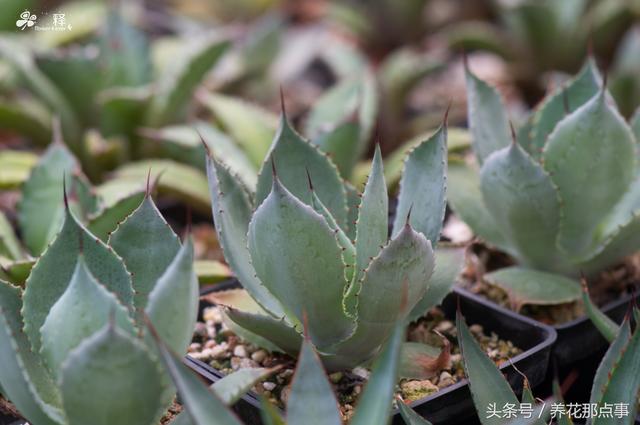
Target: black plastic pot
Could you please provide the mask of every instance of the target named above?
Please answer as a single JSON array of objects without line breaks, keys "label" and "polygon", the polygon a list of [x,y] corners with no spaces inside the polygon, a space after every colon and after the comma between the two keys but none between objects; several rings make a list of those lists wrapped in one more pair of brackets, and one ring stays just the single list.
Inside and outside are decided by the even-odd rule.
[{"label": "black plastic pot", "polygon": [[[607,347],[608,343],[588,318],[585,316],[569,322],[554,326],[558,336],[553,349],[553,353],[554,359],[560,370],[567,366],[596,354]],[[633,298],[632,294],[627,294],[619,299],[603,306],[601,310],[616,322],[620,323],[623,319]]]},{"label": "black plastic pot", "polygon": [[[512,359],[512,364],[503,364],[500,368],[514,388],[522,388],[522,377],[513,366],[526,375],[533,387],[544,380],[549,362],[552,346],[556,338],[556,332],[550,327],[500,307],[496,307],[490,302],[467,291],[457,288],[446,297],[442,305],[443,310],[447,318],[454,320],[458,299],[462,311],[468,323],[482,325],[486,332],[494,332],[502,339],[510,340],[525,351]],[[472,424],[476,415],[466,380],[463,380],[430,396],[412,403],[411,407],[436,425]],[[262,424],[259,412],[259,403],[255,394],[249,392],[235,407],[236,412],[248,424]],[[220,372],[202,362],[186,356],[185,363],[209,382],[214,382],[223,376]],[[229,288],[233,284],[227,282],[202,291],[206,293]],[[395,411],[393,424],[404,424],[399,414]],[[207,304],[201,304],[201,309]]]},{"label": "black plastic pot", "polygon": [[0,413],[0,425],[25,425],[26,422],[13,416]]}]

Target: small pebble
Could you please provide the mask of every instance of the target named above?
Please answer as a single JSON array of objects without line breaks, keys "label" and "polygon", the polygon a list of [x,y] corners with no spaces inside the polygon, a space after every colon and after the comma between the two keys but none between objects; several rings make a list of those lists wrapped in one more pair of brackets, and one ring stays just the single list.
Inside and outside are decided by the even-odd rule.
[{"label": "small pebble", "polygon": [[259,349],[251,354],[251,358],[255,361],[260,364],[267,358],[268,354],[265,350]]},{"label": "small pebble", "polygon": [[234,348],[233,352],[234,356],[240,357],[243,358],[247,357],[247,351],[244,345],[238,345]]},{"label": "small pebble", "polygon": [[272,382],[270,382],[266,381],[268,382],[263,382],[262,387],[267,391],[272,391],[276,388],[276,384]]},{"label": "small pebble", "polygon": [[455,383],[455,381],[450,373],[446,371],[444,371],[439,375],[438,386],[440,388],[444,388],[451,385]]},{"label": "small pebble", "polygon": [[211,357],[215,359],[222,359],[227,358],[231,355],[230,354],[227,349],[227,344],[223,342],[222,344],[217,345],[210,349],[211,351]]},{"label": "small pebble", "polygon": [[369,378],[370,373],[366,368],[360,367],[355,367],[352,371],[353,374],[365,380]]},{"label": "small pebble", "polygon": [[189,353],[200,351],[202,348],[202,344],[198,343],[192,343],[189,345],[188,352],[191,352]]},{"label": "small pebble", "polygon": [[205,343],[204,347],[207,348],[212,348],[217,345],[216,344],[215,340],[207,340]]}]

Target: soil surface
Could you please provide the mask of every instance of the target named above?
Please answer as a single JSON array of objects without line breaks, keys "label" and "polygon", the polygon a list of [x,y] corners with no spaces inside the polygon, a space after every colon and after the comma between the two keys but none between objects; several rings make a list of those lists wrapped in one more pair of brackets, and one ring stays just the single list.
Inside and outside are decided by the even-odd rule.
[{"label": "soil surface", "polygon": [[[281,366],[280,370],[255,387],[254,391],[266,397],[279,408],[284,408],[290,392],[290,387],[295,367],[295,359],[287,355],[269,352],[241,339],[225,326],[220,309],[214,306],[206,308],[203,313],[204,322],[198,322],[193,342],[189,349],[189,355],[209,364],[224,374],[243,368],[270,367]],[[434,308],[429,314],[410,325],[407,340],[442,347],[444,341],[432,331],[438,331],[449,340],[451,348],[451,367],[437,372],[433,378],[424,380],[403,379],[398,384],[395,393],[408,402],[428,396],[465,378],[461,355],[457,344],[455,324],[446,318],[440,309]],[[339,400],[342,416],[345,421],[351,417],[357,399],[368,379],[370,371],[363,367],[357,367],[349,371],[333,373],[329,377]],[[470,329],[490,358],[497,364],[504,362],[522,352],[509,341],[500,340],[495,333],[486,334],[481,325],[471,324]]]},{"label": "soil surface", "polygon": [[[491,249],[480,243],[473,243],[468,250],[467,263],[462,274],[461,285],[472,292],[481,295],[502,306],[511,309],[511,304],[505,291],[498,287],[487,283],[483,278],[484,274],[514,264],[513,260],[507,255],[501,252]],[[640,253],[628,257],[618,264],[607,269],[588,281],[589,292],[592,299],[599,307],[603,306],[620,298],[622,294],[632,293],[640,288]],[[552,325],[557,325],[577,319],[585,315],[584,307],[581,300],[569,303],[545,306],[541,305],[526,305],[518,312],[544,323]]]}]

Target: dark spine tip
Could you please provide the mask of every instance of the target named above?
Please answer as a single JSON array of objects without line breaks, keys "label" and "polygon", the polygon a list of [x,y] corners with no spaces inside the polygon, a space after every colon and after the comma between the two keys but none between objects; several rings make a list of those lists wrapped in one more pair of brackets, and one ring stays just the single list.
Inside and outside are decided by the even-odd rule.
[{"label": "dark spine tip", "polygon": [[312,181],[308,168],[305,167],[306,174],[308,182],[309,189],[312,193],[314,191],[314,187]]},{"label": "dark spine tip", "polygon": [[198,135],[207,155],[207,156],[211,157],[211,151],[204,138],[202,134],[199,129],[196,128],[195,130]]},{"label": "dark spine tip", "polygon": [[517,143],[517,136],[515,128],[512,121],[510,120],[509,119],[509,124],[511,135],[512,141],[511,139],[512,146],[515,146]]},{"label": "dark spine tip", "polygon": [[63,198],[65,209],[66,210],[68,211],[69,209],[69,205],[67,193],[66,182],[66,175],[63,171]]},{"label": "dark spine tip", "polygon": [[277,170],[276,168],[274,156],[272,155],[270,159],[271,166],[272,172],[272,176],[274,179],[277,178]]},{"label": "dark spine tip", "polygon": [[454,99],[450,99],[447,106],[443,119],[443,126],[446,127],[448,126],[448,120],[450,111],[452,106],[453,100]]},{"label": "dark spine tip", "polygon": [[145,196],[146,197],[148,198],[150,196],[151,188],[151,167],[149,167],[147,175],[146,183]]},{"label": "dark spine tip", "polygon": [[413,202],[410,206],[407,214],[405,226],[410,227],[410,222],[413,205]]},{"label": "dark spine tip", "polygon": [[587,42],[587,54],[589,58],[594,58],[594,51],[593,34],[592,27],[589,31]]},{"label": "dark spine tip", "polygon": [[84,253],[84,241],[82,231],[79,231],[78,234],[78,241],[79,253],[82,254]]},{"label": "dark spine tip", "polygon": [[53,144],[60,145],[64,144],[63,143],[63,139],[61,126],[61,122],[59,116],[54,116],[52,120],[52,138]]},{"label": "dark spine tip", "polygon": [[287,119],[286,109],[285,105],[284,94],[284,90],[281,84],[280,89],[280,93],[281,111],[282,115],[285,120]]},{"label": "dark spine tip", "polygon": [[588,285],[586,277],[582,271],[580,273],[580,281],[581,287],[584,293],[588,294],[589,293],[588,289]]}]

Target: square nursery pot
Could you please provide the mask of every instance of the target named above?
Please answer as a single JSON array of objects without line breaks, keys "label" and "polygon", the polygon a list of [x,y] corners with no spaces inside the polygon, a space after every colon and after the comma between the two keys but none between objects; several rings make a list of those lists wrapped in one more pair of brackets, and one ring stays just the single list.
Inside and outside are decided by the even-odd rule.
[{"label": "square nursery pot", "polygon": [[[514,366],[527,376],[532,386],[536,386],[544,380],[549,362],[552,346],[556,339],[556,333],[553,328],[494,305],[478,296],[457,288],[444,299],[442,308],[448,320],[455,320],[456,306],[459,300],[461,310],[469,324],[481,324],[486,332],[494,332],[502,339],[509,340],[525,351],[511,360]],[[436,425],[449,424],[470,424],[476,416],[466,379],[429,396],[411,403],[411,407]],[[250,392],[233,407],[247,425],[261,424],[259,401],[254,393]],[[185,363],[209,382],[215,382],[224,375],[204,362],[186,356]],[[522,388],[522,377],[511,364],[503,364],[500,368],[514,388]],[[238,284],[232,280],[202,290],[202,294],[230,288]],[[404,424],[397,410],[393,416],[393,424]],[[201,312],[208,304],[201,302]]]},{"label": "square nursery pot", "polygon": [[11,415],[3,414],[5,413],[0,413],[0,425],[27,425],[26,421],[17,418]]},{"label": "square nursery pot", "polygon": [[[557,339],[553,349],[553,359],[556,363],[559,371],[575,362],[596,355],[607,347],[608,343],[586,315],[568,322],[553,326],[557,333]],[[633,294],[626,294],[619,299],[606,304],[601,309],[605,314],[618,323],[621,323],[629,307],[634,298]],[[640,296],[636,296],[636,301],[640,299]]]}]

